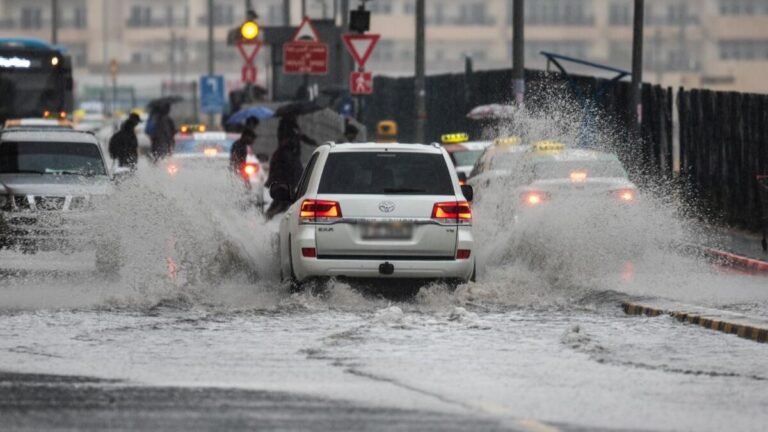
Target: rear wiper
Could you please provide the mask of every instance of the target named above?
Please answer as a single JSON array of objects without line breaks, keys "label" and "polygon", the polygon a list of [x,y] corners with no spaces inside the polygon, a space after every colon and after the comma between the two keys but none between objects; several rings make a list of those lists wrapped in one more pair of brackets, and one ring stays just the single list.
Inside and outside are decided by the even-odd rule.
[{"label": "rear wiper", "polygon": [[420,193],[427,192],[423,189],[409,188],[385,188],[383,193]]}]

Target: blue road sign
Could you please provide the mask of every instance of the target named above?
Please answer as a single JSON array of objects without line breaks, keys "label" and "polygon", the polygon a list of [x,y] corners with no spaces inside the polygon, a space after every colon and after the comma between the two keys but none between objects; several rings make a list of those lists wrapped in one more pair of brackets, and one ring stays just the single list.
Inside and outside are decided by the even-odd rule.
[{"label": "blue road sign", "polygon": [[200,82],[199,86],[200,90],[200,96],[201,112],[207,114],[223,113],[226,101],[225,92],[224,79],[222,75],[204,75],[200,77]]}]

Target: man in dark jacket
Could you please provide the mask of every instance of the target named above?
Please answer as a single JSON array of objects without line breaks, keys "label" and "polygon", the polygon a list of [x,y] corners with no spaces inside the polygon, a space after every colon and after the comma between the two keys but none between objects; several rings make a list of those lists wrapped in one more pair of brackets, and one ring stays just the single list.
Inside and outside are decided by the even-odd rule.
[{"label": "man in dark jacket", "polygon": [[233,172],[238,172],[246,161],[248,152],[247,150],[248,146],[252,146],[255,143],[256,135],[252,128],[245,128],[241,134],[241,137],[232,144],[230,155],[230,165]]},{"label": "man in dark jacket", "polygon": [[135,170],[138,159],[138,143],[135,131],[136,126],[140,123],[140,119],[137,114],[131,113],[121,126],[120,130],[111,137],[108,150],[111,158],[117,161],[119,167],[126,167]]},{"label": "man in dark jacket", "polygon": [[171,154],[172,153],[176,131],[175,125],[173,121],[170,117],[170,105],[166,104],[161,107],[155,117],[154,122],[154,129],[151,137],[151,152],[154,160],[156,161]]}]

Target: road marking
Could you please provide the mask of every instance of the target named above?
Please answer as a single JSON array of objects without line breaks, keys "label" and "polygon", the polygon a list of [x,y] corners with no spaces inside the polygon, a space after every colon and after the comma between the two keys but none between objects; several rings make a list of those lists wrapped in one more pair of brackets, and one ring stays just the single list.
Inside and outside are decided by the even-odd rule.
[{"label": "road marking", "polygon": [[522,419],[516,422],[517,426],[527,431],[532,432],[560,432],[560,429],[533,419]]},{"label": "road marking", "polygon": [[740,337],[762,343],[768,342],[768,320],[748,317],[730,312],[679,304],[666,304],[650,306],[628,301],[624,301],[621,306],[627,315],[643,315],[655,317],[663,314],[671,316],[682,322],[698,325],[709,329],[730,334],[735,334]]}]

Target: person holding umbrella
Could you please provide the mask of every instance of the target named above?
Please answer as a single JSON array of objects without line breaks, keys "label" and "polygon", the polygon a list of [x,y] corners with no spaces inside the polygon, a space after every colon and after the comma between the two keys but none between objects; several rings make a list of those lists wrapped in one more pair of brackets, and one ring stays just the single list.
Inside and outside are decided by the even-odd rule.
[{"label": "person holding umbrella", "polygon": [[167,103],[160,106],[154,120],[154,125],[151,136],[151,151],[152,157],[155,162],[160,159],[170,155],[173,149],[174,139],[176,132],[176,128],[174,123],[170,116],[170,104]]}]

